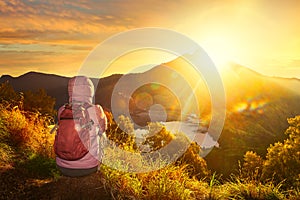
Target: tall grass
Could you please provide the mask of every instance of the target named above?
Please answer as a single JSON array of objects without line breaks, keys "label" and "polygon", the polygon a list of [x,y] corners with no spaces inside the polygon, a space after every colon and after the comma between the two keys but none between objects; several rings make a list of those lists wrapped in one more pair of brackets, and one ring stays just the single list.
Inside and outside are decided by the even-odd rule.
[{"label": "tall grass", "polygon": [[286,197],[281,189],[281,184],[275,185],[271,181],[266,183],[262,183],[257,181],[251,181],[242,179],[233,175],[230,181],[225,182],[224,184],[219,186],[221,187],[218,189],[222,192],[219,193],[219,198],[224,199],[246,199],[267,200],[273,200],[286,199]]},{"label": "tall grass", "polygon": [[1,152],[0,163],[5,164],[9,164],[16,167],[20,167],[25,169],[32,174],[39,176],[52,176],[53,174],[57,174],[55,167],[53,147],[54,135],[49,134],[49,123],[51,119],[38,113],[29,112],[20,110],[17,106],[12,107],[8,104],[4,105],[0,103],[0,154]]},{"label": "tall grass", "polygon": [[127,198],[134,199],[189,199],[193,198],[191,189],[187,185],[192,184],[189,176],[184,167],[181,167],[173,165],[163,168],[159,170],[146,173],[135,173],[123,172],[109,168],[102,164],[101,170],[103,173],[105,180],[106,187],[110,189],[112,196],[117,199],[123,199]]},{"label": "tall grass", "polygon": [[[114,131],[108,130],[110,137],[116,139],[115,144],[120,146],[111,146],[105,149],[105,153],[103,163],[101,167],[102,176],[105,187],[109,190],[114,199],[149,199],[153,200],[166,199],[202,199],[213,200],[242,199],[249,200],[280,199],[297,199],[299,196],[299,188],[286,191],[282,188],[282,184],[276,184],[271,180],[261,180],[261,173],[256,166],[261,163],[260,158],[254,153],[248,153],[246,157],[256,162],[241,166],[240,174],[232,175],[231,180],[222,180],[222,176],[215,173],[211,174],[207,168],[205,160],[198,155],[202,151],[197,144],[191,143],[185,153],[172,163],[165,162],[164,156],[156,155],[154,159],[147,159],[137,148],[133,148],[134,138],[129,139],[121,130],[116,131],[118,126],[116,124]],[[149,149],[157,149],[155,144],[160,145],[165,138],[161,137],[156,137],[153,135],[149,144],[155,145]],[[184,141],[179,140],[174,133],[171,139],[177,141],[178,146]],[[170,134],[163,129],[160,129],[159,136]],[[121,134],[117,137],[113,134]],[[125,138],[123,142],[120,136]]]},{"label": "tall grass", "polygon": [[296,190],[290,191],[281,191],[281,185],[275,185],[271,182],[263,184],[258,182],[247,182],[236,178],[221,184],[216,178],[214,173],[210,179],[200,180],[189,176],[188,172],[184,166],[179,166],[171,165],[159,170],[146,173],[133,173],[123,172],[109,168],[102,164],[101,170],[106,188],[110,191],[114,199],[144,199],[148,200],[173,199],[171,200],[178,199],[182,200],[191,199],[222,200],[232,199],[251,200],[268,200],[297,199],[299,194]]},{"label": "tall grass", "polygon": [[0,117],[1,121],[0,126],[1,133],[0,137],[9,144],[15,148],[26,149],[30,150],[37,153],[42,154],[46,156],[53,156],[52,146],[54,139],[54,135],[49,134],[49,130],[48,125],[49,125],[49,121],[48,117],[43,116],[37,113],[26,112],[21,110],[17,107],[12,108],[8,107],[3,107],[1,104],[0,111]]},{"label": "tall grass", "polygon": [[[162,157],[156,156],[155,159],[149,159],[139,152],[134,144],[134,138],[124,135],[117,136],[113,134],[121,134],[116,124],[112,128],[109,136],[117,141],[122,150],[118,151],[116,146],[110,146],[106,148],[103,163],[100,170],[102,175],[102,180],[106,188],[111,194],[114,199],[144,199],[148,200],[170,199],[174,200],[199,199],[215,200],[222,199],[255,199],[259,200],[268,199],[299,199],[300,193],[300,188],[294,188],[284,191],[281,184],[276,184],[271,180],[262,182],[260,176],[252,178],[241,176],[234,176],[229,180],[222,180],[219,175],[215,173],[211,174],[207,171],[205,161],[198,156],[199,150],[195,146],[191,145],[185,154],[176,162],[169,164]],[[21,110],[17,107],[4,106],[0,103],[0,164],[17,163],[15,166],[26,169],[36,177],[57,177],[58,173],[55,167],[53,148],[54,135],[49,134],[49,123],[52,120],[37,113],[27,112]]]}]

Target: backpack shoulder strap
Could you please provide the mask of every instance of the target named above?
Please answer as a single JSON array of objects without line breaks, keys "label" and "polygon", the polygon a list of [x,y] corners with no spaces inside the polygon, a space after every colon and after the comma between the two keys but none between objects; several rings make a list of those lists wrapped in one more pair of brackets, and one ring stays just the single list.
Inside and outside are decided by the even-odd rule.
[{"label": "backpack shoulder strap", "polygon": [[89,108],[95,106],[93,104],[89,103],[83,103],[83,105],[82,105],[86,110],[89,109]]},{"label": "backpack shoulder strap", "polygon": [[57,130],[59,126],[58,127],[58,122],[60,120],[60,116],[61,114],[65,109],[68,104],[67,102],[66,104],[65,104],[58,109],[57,118],[58,121],[56,122],[53,128],[51,129],[50,134],[53,134],[56,130],[57,132]]},{"label": "backpack shoulder strap", "polygon": [[91,129],[94,124],[94,123],[93,119],[91,119],[88,109],[94,106],[92,105],[94,104],[87,103],[83,103],[81,106],[84,112],[86,117],[87,117],[87,123],[82,126],[82,128],[86,128]]}]

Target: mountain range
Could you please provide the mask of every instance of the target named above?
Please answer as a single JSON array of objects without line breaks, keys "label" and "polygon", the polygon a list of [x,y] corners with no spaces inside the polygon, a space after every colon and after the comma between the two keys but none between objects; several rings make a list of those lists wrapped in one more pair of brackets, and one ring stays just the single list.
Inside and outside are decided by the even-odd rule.
[{"label": "mountain range", "polygon": [[[221,74],[226,96],[226,114],[225,125],[219,140],[220,148],[216,148],[206,157],[209,167],[213,170],[223,173],[225,176],[237,168],[237,160],[241,160],[245,152],[250,150],[257,151],[261,156],[265,155],[267,147],[274,142],[285,139],[284,132],[288,126],[286,119],[300,114],[300,80],[284,78],[264,76],[250,69],[237,64],[232,63],[222,69]],[[200,80],[194,73],[189,73],[186,64],[179,58],[173,61],[159,65],[143,73],[127,74],[116,74],[99,79],[91,78],[96,88],[95,103],[102,105],[106,109],[112,111],[117,115],[124,113],[128,113],[137,125],[144,125],[149,121],[157,118],[158,122],[164,115],[167,121],[182,120],[182,113],[194,113],[198,111],[200,119],[208,126],[211,115],[211,106],[210,93],[204,80]],[[46,74],[34,72],[30,72],[18,77],[6,75],[1,76],[0,83],[8,81],[17,92],[29,90],[36,91],[41,88],[45,89],[49,95],[56,99],[56,109],[68,101],[67,86],[70,77],[64,77],[53,74]],[[193,90],[195,82],[198,89]]]}]

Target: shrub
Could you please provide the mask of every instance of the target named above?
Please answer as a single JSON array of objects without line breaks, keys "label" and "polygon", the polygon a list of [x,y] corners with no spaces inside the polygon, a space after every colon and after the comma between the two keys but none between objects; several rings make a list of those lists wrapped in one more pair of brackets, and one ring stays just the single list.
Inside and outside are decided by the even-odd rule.
[{"label": "shrub", "polygon": [[262,175],[262,171],[264,160],[258,155],[254,152],[250,151],[247,151],[244,156],[243,163],[240,170],[240,177],[244,179],[254,180],[258,181],[260,180]]},{"label": "shrub", "polygon": [[16,93],[12,86],[10,85],[8,81],[4,82],[5,83],[0,84],[0,103],[5,104],[9,103],[8,102],[14,105],[14,106],[18,105],[18,101],[20,101],[21,100],[20,95]]},{"label": "shrub", "polygon": [[13,109],[5,108],[2,106],[0,114],[0,122],[1,127],[0,130],[2,139],[6,141],[7,144],[15,148],[20,149],[28,149],[31,151],[47,156],[52,156],[53,154],[52,146],[54,139],[54,135],[49,134],[49,130],[48,126],[51,120],[47,117],[40,115],[36,113],[30,113],[22,111],[17,107]]},{"label": "shrub", "polygon": [[278,142],[268,148],[268,152],[266,156],[266,160],[264,164],[263,173],[264,178],[274,179],[277,184],[284,181],[284,187],[300,187],[300,138],[300,115],[294,118],[288,119],[290,125],[286,132],[284,133],[288,135],[288,137],[283,143]]},{"label": "shrub", "polygon": [[8,144],[1,142],[0,143],[0,163],[3,163],[8,164],[12,162],[12,159],[14,155],[13,149]]},{"label": "shrub", "polygon": [[56,112],[54,109],[55,102],[55,98],[52,97],[47,95],[46,91],[43,89],[41,89],[36,92],[29,91],[25,91],[24,94],[24,110],[33,112],[38,113],[40,113],[45,116],[53,116],[57,113]]},{"label": "shrub", "polygon": [[135,151],[137,148],[135,142],[135,137],[133,133],[133,125],[128,117],[122,116],[119,117],[119,124],[117,124],[115,120],[112,118],[112,114],[108,112],[105,112],[106,115],[108,119],[108,127],[106,131],[107,138],[112,142],[119,147],[128,151]]},{"label": "shrub", "polygon": [[174,139],[174,135],[170,132],[166,130],[166,128],[159,123],[158,122],[156,123],[149,123],[148,126],[148,135],[143,145],[149,145],[151,149],[151,151],[156,151],[169,144],[172,139]]},{"label": "shrub", "polygon": [[198,145],[194,142],[192,142],[189,146],[185,153],[177,160],[177,164],[180,165],[186,165],[189,172],[190,176],[194,176],[200,179],[207,177],[210,173],[207,167],[207,164],[205,160],[200,156],[200,146]]},{"label": "shrub", "polygon": [[296,116],[295,118],[287,119],[290,125],[285,134],[289,137],[282,142],[278,142],[270,146],[267,150],[267,155],[264,161],[260,156],[253,152],[247,152],[244,156],[244,161],[241,170],[241,178],[244,179],[267,182],[271,180],[276,184],[281,184],[282,182],[284,188],[299,188],[300,186],[299,181],[300,183],[300,116]]},{"label": "shrub", "polygon": [[17,107],[21,110],[24,111],[28,111],[41,114],[44,116],[50,116],[54,117],[56,114],[56,112],[54,108],[55,102],[55,98],[51,97],[52,96],[47,95],[46,90],[42,89],[41,89],[36,92],[29,91],[21,92],[17,93],[9,83],[8,80],[7,82],[0,84],[0,103],[8,107],[13,108]]}]

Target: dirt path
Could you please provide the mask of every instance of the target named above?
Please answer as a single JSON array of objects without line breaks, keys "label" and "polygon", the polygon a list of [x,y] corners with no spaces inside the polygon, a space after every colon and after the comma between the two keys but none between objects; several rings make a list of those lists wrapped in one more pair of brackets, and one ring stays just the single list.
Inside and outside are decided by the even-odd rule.
[{"label": "dirt path", "polygon": [[9,166],[1,166],[0,175],[0,199],[95,199],[108,200],[112,199],[109,193],[105,190],[104,186],[101,181],[101,177],[100,173],[96,173],[85,177],[74,178],[64,177],[59,177],[58,180],[50,179],[38,179],[30,176],[20,169],[15,169]]}]

